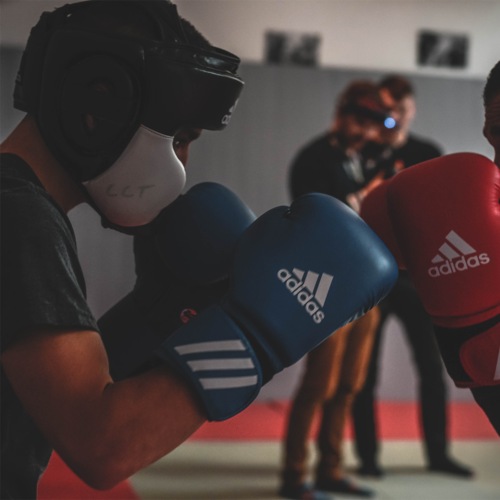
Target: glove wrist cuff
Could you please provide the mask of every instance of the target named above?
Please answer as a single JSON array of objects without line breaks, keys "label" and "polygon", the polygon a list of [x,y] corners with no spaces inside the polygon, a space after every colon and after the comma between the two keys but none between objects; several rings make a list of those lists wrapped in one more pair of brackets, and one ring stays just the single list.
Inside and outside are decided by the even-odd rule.
[{"label": "glove wrist cuff", "polygon": [[178,369],[192,384],[200,396],[208,413],[209,420],[219,421],[228,419],[246,408],[256,397],[262,385],[262,374],[259,361],[247,338],[236,324],[218,305],[209,308],[191,320],[167,340],[155,353],[162,360]]}]

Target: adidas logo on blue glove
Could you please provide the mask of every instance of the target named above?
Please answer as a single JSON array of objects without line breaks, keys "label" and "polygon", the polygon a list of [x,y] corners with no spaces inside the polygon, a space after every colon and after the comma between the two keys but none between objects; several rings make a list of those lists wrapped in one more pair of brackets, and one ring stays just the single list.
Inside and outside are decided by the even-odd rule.
[{"label": "adidas logo on blue glove", "polygon": [[[325,316],[319,306],[324,306],[333,278],[333,276],[323,272],[318,284],[319,274],[309,270],[304,281],[302,281],[305,272],[294,267],[293,274],[285,269],[281,269],[277,275],[280,280],[285,283],[287,288],[293,295],[297,297],[297,301],[301,304],[317,324],[321,323]],[[316,293],[313,292],[316,287]]]}]

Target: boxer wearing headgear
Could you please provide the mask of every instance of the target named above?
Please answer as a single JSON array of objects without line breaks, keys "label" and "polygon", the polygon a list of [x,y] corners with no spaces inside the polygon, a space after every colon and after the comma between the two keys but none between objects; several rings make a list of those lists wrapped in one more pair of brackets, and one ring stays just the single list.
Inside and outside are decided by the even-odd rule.
[{"label": "boxer wearing headgear", "polygon": [[[166,2],[142,1],[140,11],[154,32],[154,38],[132,37],[118,33],[108,33],[82,25],[89,7],[86,2],[68,5],[42,17],[31,33],[18,74],[14,96],[15,107],[33,115],[42,136],[50,151],[89,196],[92,204],[102,216],[104,225],[114,227],[121,226],[124,232],[134,232],[132,228],[145,225],[180,194],[185,184],[185,171],[173,148],[174,135],[185,128],[221,130],[228,124],[244,84],[236,73],[240,59],[225,51],[206,45],[201,47],[191,43],[173,5]],[[90,114],[98,123],[92,131],[82,117]],[[130,10],[129,1],[108,9]]]},{"label": "boxer wearing headgear", "polygon": [[[326,198],[312,195],[265,214],[240,235],[247,223],[239,224],[227,240],[231,263],[209,280],[229,274],[228,293],[171,334],[153,351],[161,366],[115,383],[110,375],[107,354],[85,296],[85,284],[77,256],[75,238],[66,212],[86,200],[102,215],[104,224],[129,232],[146,231],[164,264],[188,276],[192,265],[187,252],[174,252],[183,246],[170,245],[169,238],[187,221],[186,203],[174,204],[184,182],[171,147],[186,162],[187,144],[177,146],[175,140],[187,130],[220,129],[228,122],[243,82],[236,76],[237,58],[212,47],[165,1],[92,2],[71,5],[42,16],[30,39],[18,79],[15,102],[30,113],[2,145],[2,422],[2,499],[35,498],[38,481],[54,449],[80,478],[96,489],[107,489],[173,450],[208,419],[225,419],[251,403],[264,382],[306,353],[344,323],[366,312],[387,294],[395,280],[395,264],[383,243],[355,214]],[[157,326],[138,289],[135,296],[137,333]],[[215,189],[208,195],[236,207],[242,203]],[[198,189],[187,200],[214,204]],[[203,231],[193,233],[192,246],[207,244]],[[224,222],[215,209],[211,229]],[[162,300],[164,283],[152,280]],[[308,271],[305,281],[300,281],[301,270]]]},{"label": "boxer wearing headgear", "polygon": [[[36,483],[46,467],[53,446],[80,477],[98,488],[108,487],[176,447],[206,419],[183,382],[165,370],[145,376],[146,393],[139,389],[140,380],[112,386],[98,327],[86,301],[85,285],[77,254],[74,234],[66,213],[81,202],[88,202],[101,214],[104,225],[130,232],[151,230],[149,222],[181,193],[185,176],[184,169],[190,141],[198,136],[201,128],[216,130],[226,127],[243,85],[237,74],[238,58],[212,46],[186,21],[180,18],[171,2],[94,2],[75,3],[42,15],[27,44],[16,83],[14,106],[29,113],[2,145],[2,302],[2,498],[36,498]],[[183,413],[182,419],[167,410],[162,416],[150,409],[161,401],[163,407],[174,403]],[[115,433],[106,433],[105,427],[110,420],[117,426]],[[132,420],[138,432],[122,432]],[[157,428],[163,436],[153,435],[146,429]]]}]

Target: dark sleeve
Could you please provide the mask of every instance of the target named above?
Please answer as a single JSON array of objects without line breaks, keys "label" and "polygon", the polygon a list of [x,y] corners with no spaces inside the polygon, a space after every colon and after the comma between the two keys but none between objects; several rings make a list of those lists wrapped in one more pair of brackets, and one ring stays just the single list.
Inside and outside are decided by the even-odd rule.
[{"label": "dark sleeve", "polygon": [[3,193],[1,210],[2,230],[1,251],[2,259],[1,282],[2,308],[1,322],[2,350],[7,348],[21,329],[38,326],[48,326],[92,330],[98,331],[98,327],[86,301],[86,292],[84,278],[77,256],[75,239],[69,221],[45,196],[30,188],[22,188]]},{"label": "dark sleeve", "polygon": [[412,159],[411,164],[416,164],[436,158],[442,156],[443,152],[440,146],[431,141],[424,139],[411,137],[411,155]]},{"label": "dark sleeve", "polygon": [[333,195],[332,192],[332,180],[326,167],[324,159],[314,151],[310,149],[305,149],[300,152],[293,162],[290,171],[290,175],[289,182],[291,195],[293,200],[304,194],[315,192]]},{"label": "dark sleeve", "polygon": [[443,153],[440,147],[435,144],[431,143],[427,143],[426,156],[427,156],[426,160],[434,159],[443,155]]}]

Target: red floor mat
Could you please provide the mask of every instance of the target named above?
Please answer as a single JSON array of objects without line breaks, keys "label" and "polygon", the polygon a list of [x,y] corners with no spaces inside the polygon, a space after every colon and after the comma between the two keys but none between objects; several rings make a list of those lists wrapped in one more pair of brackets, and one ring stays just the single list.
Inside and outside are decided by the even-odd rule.
[{"label": "red floor mat", "polygon": [[58,455],[54,452],[50,461],[47,469],[38,485],[38,500],[140,500],[140,498],[135,492],[128,481],[124,481],[111,490],[105,491],[98,491],[88,486],[73,473],[66,465]]},{"label": "red floor mat", "polygon": [[[224,422],[207,423],[190,438],[196,440],[280,440],[284,436],[289,403],[272,401],[268,403],[255,403],[243,412],[229,420]],[[420,439],[419,410],[418,402],[389,402],[378,402],[378,415],[380,438],[387,440],[407,440]],[[500,439],[481,409],[474,403],[467,403],[454,402],[449,404],[449,435],[451,440],[467,440]],[[346,439],[352,438],[352,428],[350,422],[346,429]],[[316,419],[311,435],[316,436],[318,428],[318,419]]]}]

